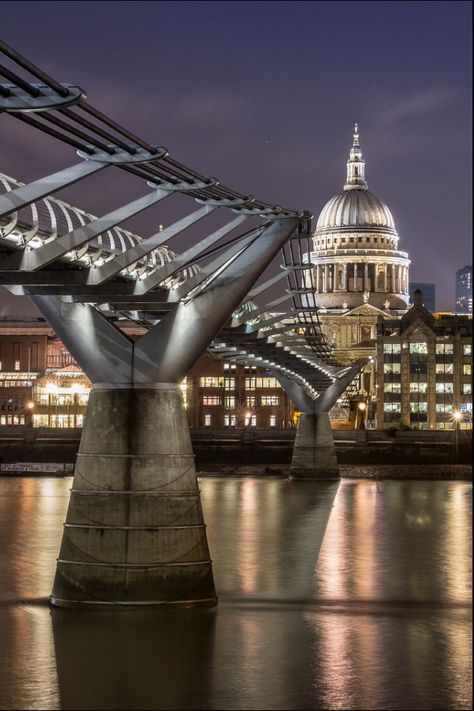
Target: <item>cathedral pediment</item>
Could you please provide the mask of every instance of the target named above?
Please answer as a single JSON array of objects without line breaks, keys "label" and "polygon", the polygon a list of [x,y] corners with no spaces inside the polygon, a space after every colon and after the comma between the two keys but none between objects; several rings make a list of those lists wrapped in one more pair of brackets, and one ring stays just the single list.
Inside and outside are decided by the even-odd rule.
[{"label": "cathedral pediment", "polygon": [[368,303],[364,304],[356,307],[346,312],[343,316],[372,316],[376,317],[380,316],[387,317],[387,312],[376,307]]}]

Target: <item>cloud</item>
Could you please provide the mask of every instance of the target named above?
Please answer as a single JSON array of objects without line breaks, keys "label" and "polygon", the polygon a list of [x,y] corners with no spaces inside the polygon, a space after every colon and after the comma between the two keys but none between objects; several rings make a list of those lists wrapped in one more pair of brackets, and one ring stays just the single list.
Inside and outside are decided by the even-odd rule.
[{"label": "cloud", "polygon": [[380,121],[386,124],[393,124],[422,115],[448,104],[453,98],[454,92],[446,87],[433,87],[433,88],[422,90],[394,102],[380,113]]}]

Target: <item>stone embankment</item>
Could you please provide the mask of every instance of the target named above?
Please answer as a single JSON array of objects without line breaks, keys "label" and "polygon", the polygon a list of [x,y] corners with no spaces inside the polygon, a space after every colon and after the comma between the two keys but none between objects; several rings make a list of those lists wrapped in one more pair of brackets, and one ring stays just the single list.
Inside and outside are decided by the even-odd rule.
[{"label": "stone embankment", "polygon": [[[380,480],[385,479],[408,480],[451,480],[472,481],[472,466],[463,464],[403,465],[394,464],[392,465],[340,465],[340,474],[342,479],[365,479]],[[240,466],[216,465],[201,468],[197,475],[202,476],[246,476],[261,477],[270,476],[289,477],[290,465],[272,465]]]}]

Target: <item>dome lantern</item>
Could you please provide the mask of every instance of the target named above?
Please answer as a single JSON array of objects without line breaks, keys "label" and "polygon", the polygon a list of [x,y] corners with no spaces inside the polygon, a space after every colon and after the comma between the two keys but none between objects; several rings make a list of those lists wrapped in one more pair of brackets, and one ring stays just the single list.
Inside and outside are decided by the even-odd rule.
[{"label": "dome lantern", "polygon": [[353,142],[352,148],[350,150],[349,158],[347,162],[347,178],[344,186],[344,190],[348,190],[356,188],[366,190],[368,186],[365,179],[365,163],[359,142],[358,124],[356,123],[354,127]]}]

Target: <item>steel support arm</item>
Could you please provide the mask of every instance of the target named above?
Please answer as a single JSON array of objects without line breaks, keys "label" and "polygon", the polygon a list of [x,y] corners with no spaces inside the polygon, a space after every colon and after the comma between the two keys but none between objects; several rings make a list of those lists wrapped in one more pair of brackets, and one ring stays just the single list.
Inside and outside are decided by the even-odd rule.
[{"label": "steel support arm", "polygon": [[261,233],[263,228],[258,228],[248,234],[204,267],[198,273],[186,280],[186,282],[171,292],[171,296],[176,300],[183,299],[195,291],[215,274],[226,269],[237,257],[241,253],[251,244],[254,242]]},{"label": "steel support arm", "polygon": [[156,286],[169,277],[185,267],[238,226],[240,224],[247,219],[247,215],[238,215],[237,217],[204,239],[181,254],[176,256],[172,261],[164,265],[158,269],[149,276],[136,283],[136,287],[135,294],[144,294]]},{"label": "steel support arm", "polygon": [[329,412],[336,403],[337,399],[341,396],[350,384],[367,363],[369,359],[363,359],[357,361],[346,369],[315,401],[315,413],[318,414],[325,412]]},{"label": "steel support arm", "polygon": [[252,320],[258,316],[268,311],[272,308],[279,305],[292,298],[292,294],[285,294],[284,296],[280,297],[269,303],[261,307],[255,309],[247,313],[243,316],[239,318],[233,320],[232,325],[238,326]]},{"label": "steel support arm", "polygon": [[120,273],[124,269],[134,264],[135,262],[144,257],[176,235],[185,230],[218,208],[215,206],[208,206],[206,205],[181,219],[166,228],[127,250],[127,251],[108,261],[102,266],[92,269],[90,273],[89,283],[94,284],[101,284]]},{"label": "steel support arm", "polygon": [[89,223],[30,252],[25,253],[22,262],[22,268],[36,270],[61,257],[73,250],[78,248],[112,228],[169,196],[171,191],[157,189],[126,205],[116,209],[102,217],[96,219]]},{"label": "steel support arm", "polygon": [[48,195],[50,195],[86,177],[107,167],[108,163],[102,163],[91,160],[86,160],[82,162],[45,177],[16,189],[0,195],[0,218],[8,215]]},{"label": "steel support arm", "polygon": [[156,381],[167,382],[179,382],[187,373],[229,318],[233,311],[300,223],[299,218],[277,219],[220,274],[203,291],[186,303],[180,303],[176,311],[167,315],[156,325],[135,345],[135,377],[146,379],[153,377]]},{"label": "steel support arm", "polygon": [[133,342],[94,307],[85,304],[65,303],[60,297],[48,296],[32,296],[32,301],[55,331],[89,378],[94,383],[120,384],[133,382]]}]

